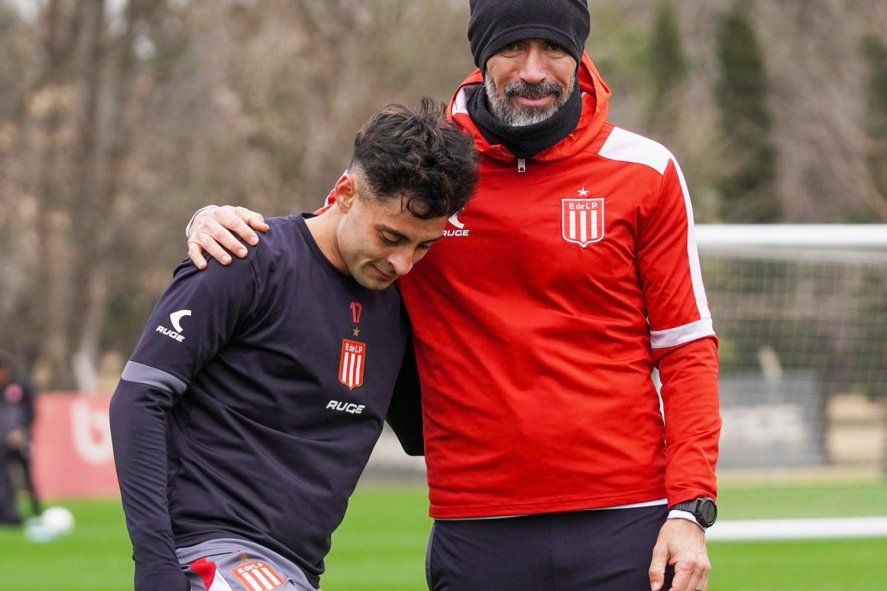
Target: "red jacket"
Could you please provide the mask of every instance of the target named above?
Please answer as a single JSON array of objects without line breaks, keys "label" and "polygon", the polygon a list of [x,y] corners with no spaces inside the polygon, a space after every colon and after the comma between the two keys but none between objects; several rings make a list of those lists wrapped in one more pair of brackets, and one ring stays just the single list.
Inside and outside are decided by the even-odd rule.
[{"label": "red jacket", "polygon": [[[586,55],[579,70],[584,112],[574,133],[526,163],[519,162],[502,145],[489,145],[466,113],[464,87],[483,82],[479,70],[467,78],[450,105],[450,115],[475,137],[481,156],[480,189],[464,210],[452,218],[446,236],[399,285],[413,325],[422,385],[431,515],[436,518],[470,518],[590,509],[668,498],[670,504],[716,493],[715,470],[719,434],[717,345],[703,287],[694,237],[692,212],[684,178],[673,156],[662,145],[607,123],[609,90]],[[661,377],[665,422],[650,374],[656,366]]]}]

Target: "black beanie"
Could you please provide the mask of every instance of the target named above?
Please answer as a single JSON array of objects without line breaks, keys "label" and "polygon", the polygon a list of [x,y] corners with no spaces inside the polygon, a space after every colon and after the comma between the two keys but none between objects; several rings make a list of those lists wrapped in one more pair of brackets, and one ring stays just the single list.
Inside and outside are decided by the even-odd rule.
[{"label": "black beanie", "polygon": [[540,38],[562,46],[579,64],[582,57],[586,40],[590,31],[590,18],[586,0],[470,0],[470,19],[468,35],[475,64],[483,70],[488,59],[508,44],[524,39]]}]

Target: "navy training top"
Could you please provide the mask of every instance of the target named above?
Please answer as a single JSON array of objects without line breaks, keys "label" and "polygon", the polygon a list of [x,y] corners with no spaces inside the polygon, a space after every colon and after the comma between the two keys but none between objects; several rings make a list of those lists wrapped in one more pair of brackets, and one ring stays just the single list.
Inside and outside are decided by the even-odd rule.
[{"label": "navy training top", "polygon": [[[212,262],[202,272],[186,261],[177,267],[173,281],[162,295],[124,371],[110,406],[115,460],[136,566],[136,589],[149,588],[153,574],[180,568],[173,550],[220,537],[240,537],[261,544],[298,564],[317,587],[333,529],[341,523],[349,498],[381,432],[408,341],[408,323],[396,288],[370,291],[333,267],[317,246],[302,216],[268,219],[271,228],[246,259],[235,258],[229,269]],[[403,382],[406,413],[397,414],[394,404],[389,422],[408,431],[406,439],[421,437],[414,366]],[[421,454],[421,443],[410,451]]]}]

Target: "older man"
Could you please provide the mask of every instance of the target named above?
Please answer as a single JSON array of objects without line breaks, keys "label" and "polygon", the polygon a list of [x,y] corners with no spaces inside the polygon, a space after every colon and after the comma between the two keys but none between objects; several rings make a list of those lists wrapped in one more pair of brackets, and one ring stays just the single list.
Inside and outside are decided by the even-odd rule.
[{"label": "older man", "polygon": [[[421,380],[431,517],[436,518],[426,564],[430,587],[436,590],[573,590],[706,589],[710,570],[703,529],[714,522],[719,429],[717,348],[694,240],[693,216],[686,184],[676,160],[664,146],[608,123],[609,90],[584,50],[590,22],[585,0],[472,0],[468,35],[477,69],[461,84],[450,104],[450,116],[473,136],[481,157],[480,183],[474,200],[451,220],[441,245],[399,286],[414,327],[414,341]],[[207,238],[227,226],[251,241],[256,235],[245,226],[262,221],[254,212],[224,208],[199,214],[191,231],[191,258],[202,265],[201,247],[216,253],[219,245]],[[656,368],[661,378],[661,406],[651,375]]]}]

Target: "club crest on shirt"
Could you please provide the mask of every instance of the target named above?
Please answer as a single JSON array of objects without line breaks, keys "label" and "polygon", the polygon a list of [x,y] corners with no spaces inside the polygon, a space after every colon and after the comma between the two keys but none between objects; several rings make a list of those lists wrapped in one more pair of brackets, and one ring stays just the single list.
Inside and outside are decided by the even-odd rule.
[{"label": "club crest on shirt", "polygon": [[338,374],[339,381],[350,390],[361,387],[364,383],[364,379],[367,345],[364,343],[347,339],[343,339]]},{"label": "club crest on shirt", "polygon": [[[566,242],[577,244],[585,249],[587,245],[601,241],[604,237],[604,198],[564,198],[562,202],[562,237]],[[588,191],[583,189],[579,191],[579,195],[587,195]]]},{"label": "club crest on shirt", "polygon": [[248,591],[271,591],[280,587],[285,583],[285,578],[274,570],[271,566],[266,563],[259,561],[249,561],[239,565],[230,571],[244,586]]}]

